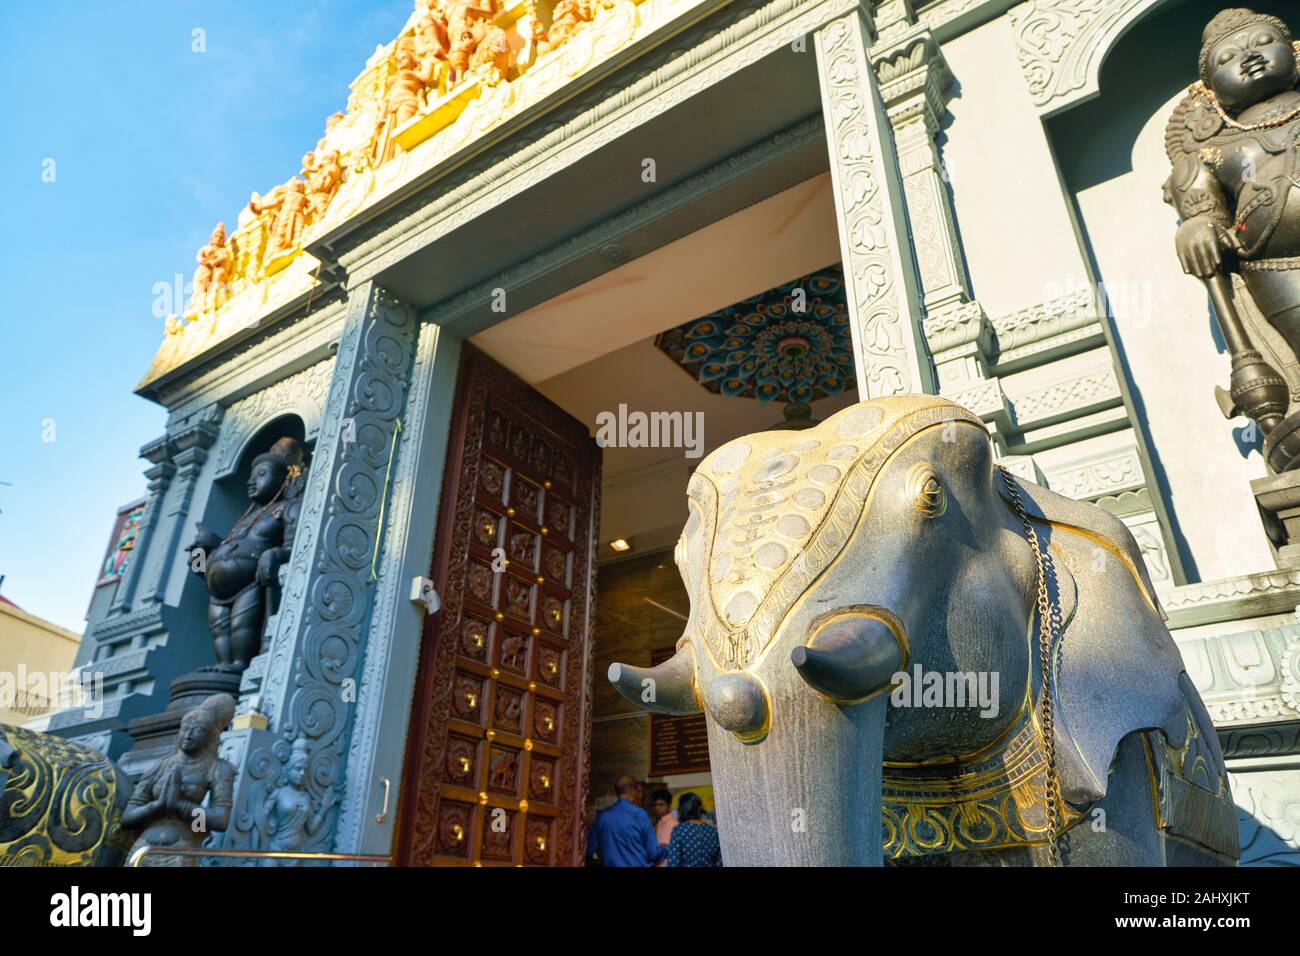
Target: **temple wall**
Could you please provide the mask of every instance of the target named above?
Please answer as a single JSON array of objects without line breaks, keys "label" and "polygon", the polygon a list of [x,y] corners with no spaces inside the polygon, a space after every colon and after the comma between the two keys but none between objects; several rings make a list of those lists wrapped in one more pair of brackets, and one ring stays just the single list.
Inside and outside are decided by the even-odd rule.
[{"label": "temple wall", "polygon": [[1012,313],[1061,296],[1066,289],[1087,285],[1087,271],[1048,142],[1017,64],[1010,20],[1004,16],[944,44],[942,49],[957,83],[957,93],[948,105],[951,117],[944,131],[943,155],[951,181],[951,189],[974,294],[990,316]]}]

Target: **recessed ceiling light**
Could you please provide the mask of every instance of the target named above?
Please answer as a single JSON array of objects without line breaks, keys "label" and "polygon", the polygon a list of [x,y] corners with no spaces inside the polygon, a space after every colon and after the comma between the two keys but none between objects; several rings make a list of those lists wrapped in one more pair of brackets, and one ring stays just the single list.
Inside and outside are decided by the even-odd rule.
[{"label": "recessed ceiling light", "polygon": [[631,545],[629,541],[623,538],[619,538],[610,542],[610,547],[617,552],[624,552],[631,549]]}]

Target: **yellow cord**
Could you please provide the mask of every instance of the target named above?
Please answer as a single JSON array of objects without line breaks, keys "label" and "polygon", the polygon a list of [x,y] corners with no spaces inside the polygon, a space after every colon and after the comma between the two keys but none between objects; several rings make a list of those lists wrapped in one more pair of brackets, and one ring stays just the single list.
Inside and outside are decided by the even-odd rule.
[{"label": "yellow cord", "polygon": [[397,418],[390,449],[381,499],[376,536],[369,581],[373,582],[377,580],[377,564],[383,532],[386,500],[391,478],[391,472],[393,459],[402,427],[401,421]]}]

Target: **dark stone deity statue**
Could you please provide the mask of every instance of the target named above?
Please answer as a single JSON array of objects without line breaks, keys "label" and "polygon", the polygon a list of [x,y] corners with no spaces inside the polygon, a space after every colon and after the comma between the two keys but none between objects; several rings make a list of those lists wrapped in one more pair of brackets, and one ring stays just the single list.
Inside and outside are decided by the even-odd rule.
[{"label": "dark stone deity statue", "polygon": [[278,570],[289,558],[301,503],[301,495],[305,480],[302,448],[295,439],[287,437],[279,439],[270,450],[253,459],[247,487],[251,504],[224,539],[198,523],[196,539],[190,546],[191,569],[203,577],[210,596],[208,620],[217,658],[216,670],[241,673],[260,649],[266,615],[274,612],[278,597]]},{"label": "dark stone deity statue", "polygon": [[1176,108],[1166,131],[1166,146],[1174,170],[1164,193],[1181,217],[1175,244],[1184,271],[1205,281],[1233,362],[1229,391],[1218,390],[1218,401],[1226,416],[1249,415],[1263,432],[1265,458],[1275,473],[1300,466],[1300,259],[1300,98],[1297,45],[1286,22],[1237,7],[1221,12],[1205,27],[1200,57],[1200,78]]},{"label": "dark stone deity statue", "polygon": [[[220,735],[230,722],[235,712],[235,699],[227,694],[214,694],[184,715],[178,735],[178,750],[155,765],[138,783],[122,816],[122,828],[141,831],[133,850],[141,846],[199,848],[210,832],[223,832],[230,823],[236,768],[218,755]],[[197,866],[197,857],[160,854],[144,858],[143,866]]]}]

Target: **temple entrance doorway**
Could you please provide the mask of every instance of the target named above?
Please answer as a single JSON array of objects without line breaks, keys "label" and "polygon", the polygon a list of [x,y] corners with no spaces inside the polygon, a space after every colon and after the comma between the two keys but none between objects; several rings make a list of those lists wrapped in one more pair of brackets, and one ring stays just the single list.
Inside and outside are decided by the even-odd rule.
[{"label": "temple entrance doorway", "polygon": [[443,607],[427,619],[414,699],[398,828],[397,861],[407,865],[574,865],[582,862],[582,818],[588,766],[594,566],[593,550],[601,455],[585,426],[483,354],[467,347],[459,372],[433,562],[433,579]]},{"label": "temple entrance doorway", "polygon": [[[655,790],[694,791],[713,809],[703,718],[653,716],[621,699],[604,677],[612,660],[648,665],[672,653],[690,609],[671,553],[687,516],[686,487],[695,467],[716,447],[750,432],[810,425],[857,401],[856,375],[829,176],[822,173],[492,326],[467,340],[476,357],[461,375],[442,493],[433,576],[444,605],[426,634],[403,779],[397,861],[409,864],[581,865],[584,829],[613,798],[613,782],[624,774],[642,782],[647,810]],[[575,507],[593,497],[591,511],[575,515],[567,598],[543,584],[537,594],[565,599],[566,636],[548,629],[544,602],[540,622],[509,606],[511,590],[523,587],[519,564],[495,573],[487,559],[493,545],[509,549],[519,509],[509,488],[524,449],[510,446],[516,417],[535,435],[589,456],[590,491],[561,490]],[[523,672],[502,665],[501,634],[519,640],[537,628],[529,656],[564,651],[565,683],[552,690],[529,658]],[[557,750],[544,749],[536,715],[559,701],[565,721]],[[522,733],[496,715],[503,695],[521,694]],[[500,408],[509,420],[494,441],[488,434],[484,409]],[[482,488],[483,465],[502,471],[501,490]],[[541,484],[547,477],[524,462],[516,471],[523,480]],[[547,541],[541,554],[538,575],[547,577]],[[578,555],[591,556],[580,579]],[[495,530],[479,541],[473,536],[490,524]]]}]

